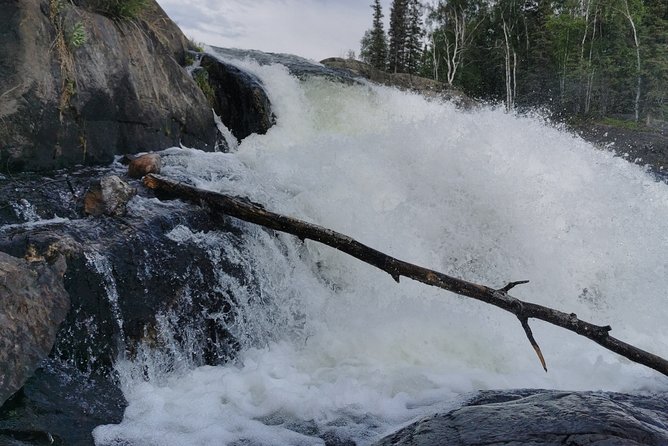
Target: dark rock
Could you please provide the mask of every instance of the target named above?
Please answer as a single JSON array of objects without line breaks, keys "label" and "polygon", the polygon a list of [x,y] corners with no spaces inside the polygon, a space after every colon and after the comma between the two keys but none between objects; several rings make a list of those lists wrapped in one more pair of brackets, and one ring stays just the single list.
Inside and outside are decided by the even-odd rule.
[{"label": "dark rock", "polygon": [[84,197],[84,213],[95,216],[105,215],[114,216],[120,216],[125,214],[128,201],[136,194],[136,190],[117,176],[111,175],[102,178],[94,182]]},{"label": "dark rock", "polygon": [[162,166],[161,158],[159,154],[154,153],[142,155],[131,160],[128,165],[128,175],[132,178],[140,178],[150,173],[159,174]]},{"label": "dark rock", "polygon": [[[0,191],[8,193],[4,198],[11,204],[24,200],[32,206],[40,217],[52,217],[55,212],[70,218],[22,224],[18,216],[8,213],[10,225],[0,226],[0,250],[16,256],[23,256],[30,252],[40,254],[52,250],[66,255],[68,267],[64,279],[65,289],[71,294],[72,306],[58,334],[53,355],[83,370],[107,375],[118,355],[132,355],[140,342],[147,342],[159,348],[162,342],[159,324],[173,324],[174,331],[184,335],[175,342],[195,341],[202,346],[201,350],[189,353],[194,364],[217,364],[229,358],[238,346],[226,328],[235,316],[232,292],[224,287],[212,287],[221,271],[231,275],[238,274],[239,283],[250,288],[254,286],[252,277],[243,277],[234,263],[227,260],[223,248],[212,255],[208,246],[192,241],[179,241],[167,235],[181,224],[193,231],[226,231],[229,243],[239,243],[242,235],[238,228],[210,218],[205,209],[180,203],[164,203],[143,197],[151,194],[136,181],[130,185],[139,189],[140,196],[130,200],[128,213],[122,217],[83,218],[81,193],[93,180],[75,172],[62,172],[51,179],[50,188],[39,188],[44,178],[31,174],[15,175],[12,180],[0,180]],[[85,169],[86,173],[107,176],[115,171]],[[51,200],[62,195],[66,200]]]},{"label": "dark rock", "polygon": [[668,130],[659,128],[642,127],[636,128],[628,128],[598,123],[583,122],[574,126],[575,131],[584,139],[600,147],[613,150],[618,155],[636,164],[649,166],[653,171],[664,178],[668,179]]},{"label": "dark rock", "polygon": [[[114,20],[101,14],[86,1],[58,2],[0,0],[0,93],[0,165],[3,171],[42,170],[74,165],[109,163],[115,154],[143,152],[183,144],[213,151],[219,138],[212,113],[205,97],[178,61],[184,61],[187,39],[153,0],[147,2],[148,8],[133,20]],[[77,47],[68,42],[68,35],[78,26],[84,26],[86,41]]]},{"label": "dark rock", "polygon": [[263,86],[258,77],[243,71],[231,64],[224,62],[209,55],[204,55],[201,60],[201,66],[207,73],[207,81],[215,92],[213,106],[214,110],[220,117],[223,123],[233,134],[236,138],[240,140],[254,133],[263,134],[273,125],[275,119],[271,110],[271,105]]},{"label": "dark rock", "polygon": [[437,414],[423,419],[380,441],[379,446],[393,445],[430,446],[447,445],[451,446],[478,445],[494,446],[525,445],[590,445],[611,446],[634,445],[658,446],[668,444],[668,395],[641,396],[602,392],[570,392],[535,390],[493,391],[482,392],[462,408],[443,414]]},{"label": "dark rock", "polygon": [[[52,349],[60,323],[64,320],[70,304],[68,296],[63,285],[63,274],[65,270],[65,259],[61,256],[56,256],[50,264],[43,259],[30,262],[0,252],[0,405],[22,386]],[[26,254],[34,255],[33,251],[27,250]]]},{"label": "dark rock", "polygon": [[94,446],[92,430],[100,424],[119,423],[122,419],[126,402],[120,390],[108,380],[82,373],[74,368],[54,360],[47,360],[27,382],[22,389],[5,403],[0,409],[0,444],[10,446],[46,445],[63,446]]}]

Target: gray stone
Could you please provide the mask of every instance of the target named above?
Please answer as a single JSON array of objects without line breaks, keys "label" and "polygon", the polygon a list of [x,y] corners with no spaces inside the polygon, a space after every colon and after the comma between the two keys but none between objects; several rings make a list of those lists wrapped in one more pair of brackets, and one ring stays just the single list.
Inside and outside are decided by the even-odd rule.
[{"label": "gray stone", "polygon": [[377,446],[401,445],[406,446],[465,446],[480,445],[491,446],[532,445],[536,446],[559,445],[595,445],[599,446],[668,445],[668,395],[642,396],[603,392],[569,392],[537,390],[520,390],[516,391],[494,391],[482,392],[462,408],[443,414],[437,414],[423,419],[380,441]]},{"label": "gray stone", "polygon": [[117,176],[113,175],[109,175],[101,178],[93,183],[84,198],[84,210],[86,214],[97,216],[103,215],[114,216],[120,216],[125,214],[128,201],[136,194],[136,190]]},{"label": "gray stone", "polygon": [[[219,138],[211,109],[205,97],[179,62],[184,63],[188,41],[155,1],[150,0],[140,16],[131,20],[115,19],[100,14],[87,0],[52,2],[41,0],[0,0],[0,134],[0,164],[2,170],[43,170],[83,164],[110,163],[116,154],[144,152],[182,144],[206,150],[213,150]],[[69,36],[78,27],[83,27],[87,39],[79,47],[72,44]]]},{"label": "gray stone", "polygon": [[47,357],[54,344],[60,323],[65,319],[70,304],[68,295],[64,288],[63,277],[66,267],[64,258],[60,255],[50,264],[43,260],[29,262],[0,252],[0,405],[20,388],[37,368],[40,362]]}]

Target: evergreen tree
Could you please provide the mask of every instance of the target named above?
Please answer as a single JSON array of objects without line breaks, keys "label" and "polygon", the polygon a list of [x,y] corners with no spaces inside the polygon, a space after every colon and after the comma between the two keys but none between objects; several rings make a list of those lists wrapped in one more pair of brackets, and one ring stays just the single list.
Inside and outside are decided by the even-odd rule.
[{"label": "evergreen tree", "polygon": [[422,19],[422,6],[419,0],[409,0],[408,8],[406,46],[406,71],[411,74],[420,72],[420,64],[422,57],[422,39],[424,35]]},{"label": "evergreen tree", "polygon": [[373,56],[372,49],[372,30],[368,28],[365,32],[360,42],[360,57],[363,62],[367,63],[372,65]]},{"label": "evergreen tree", "polygon": [[388,50],[387,45],[387,40],[384,29],[382,19],[384,16],[382,12],[382,8],[380,4],[380,0],[374,0],[374,2],[371,6],[373,10],[373,26],[371,30],[370,43],[370,58],[369,63],[376,68],[380,70],[385,70],[387,65],[387,54]]},{"label": "evergreen tree", "polygon": [[388,54],[387,40],[382,21],[383,15],[380,0],[375,0],[371,6],[373,10],[373,23],[372,28],[366,31],[361,41],[361,46],[360,57],[365,62],[380,70],[386,70],[387,66],[387,52]]},{"label": "evergreen tree", "polygon": [[390,38],[389,47],[389,71],[396,73],[406,71],[406,47],[408,32],[408,25],[407,21],[408,13],[408,0],[393,0],[390,13],[390,23],[389,34]]}]

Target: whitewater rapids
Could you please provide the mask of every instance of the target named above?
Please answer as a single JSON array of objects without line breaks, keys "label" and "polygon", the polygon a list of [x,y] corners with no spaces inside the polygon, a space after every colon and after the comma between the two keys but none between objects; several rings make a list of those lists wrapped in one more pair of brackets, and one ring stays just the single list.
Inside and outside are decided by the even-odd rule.
[{"label": "whitewater rapids", "polygon": [[[535,117],[520,117],[489,106],[465,112],[446,102],[429,101],[417,95],[377,86],[347,85],[318,78],[299,80],[280,65],[259,65],[251,61],[234,62],[262,78],[278,121],[265,135],[250,135],[228,154],[177,148],[166,151],[164,174],[189,179],[199,187],[247,197],[269,209],[332,228],[397,258],[495,288],[515,279],[532,281],[512,292],[520,298],[576,314],[582,319],[613,326],[613,336],[668,358],[668,187],[643,170]],[[498,309],[405,279],[398,286],[388,275],[332,249],[285,235],[275,237],[250,224],[238,223],[248,231],[242,248],[232,248],[222,233],[198,233],[179,226],[169,237],[208,246],[213,257],[223,252],[244,270],[259,277],[261,296],[249,296],[244,285],[221,272],[219,285],[240,295],[239,319],[229,330],[243,343],[237,360],[224,366],[196,366],[147,349],[135,361],[119,361],[117,369],[128,404],[122,424],[98,427],[93,434],[98,445],[195,446],[233,444],[324,445],[323,433],[367,444],[422,415],[458,406],[467,392],[483,389],[532,387],[575,390],[668,391],[668,379],[653,371],[632,363],[575,334],[532,320],[533,331],[546,357],[549,373],[544,372],[515,317]]]}]

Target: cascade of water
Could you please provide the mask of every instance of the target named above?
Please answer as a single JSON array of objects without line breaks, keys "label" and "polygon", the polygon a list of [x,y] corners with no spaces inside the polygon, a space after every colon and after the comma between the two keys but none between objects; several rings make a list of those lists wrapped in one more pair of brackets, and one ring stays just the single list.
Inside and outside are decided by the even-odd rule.
[{"label": "cascade of water", "polygon": [[104,289],[115,321],[118,328],[119,340],[119,345],[125,345],[126,341],[124,331],[122,314],[119,305],[119,297],[117,289],[116,280],[113,274],[111,263],[107,257],[96,251],[85,252],[85,257],[89,266],[101,276]]},{"label": "cascade of water", "polygon": [[[394,256],[476,282],[498,287],[511,280],[530,279],[532,283],[517,290],[518,297],[574,313],[595,323],[611,323],[615,335],[665,357],[668,353],[668,336],[663,329],[668,275],[668,186],[653,179],[645,171],[537,118],[511,115],[492,107],[463,112],[452,105],[385,88],[359,85],[343,85],[316,77],[300,81],[280,65],[235,61],[261,78],[271,98],[278,123],[264,135],[250,135],[231,153],[205,153],[190,149],[171,149],[166,152],[164,174],[191,180],[196,186],[251,198],[268,208],[330,227]],[[129,405],[122,424],[99,427],[94,433],[98,444],[182,445],[245,444],[322,444],[321,437],[352,439],[363,444],[417,416],[457,404],[462,394],[478,389],[522,387],[632,391],[668,389],[666,379],[603,350],[588,341],[543,324],[534,323],[534,332],[546,355],[550,372],[544,374],[515,319],[494,309],[409,281],[398,284],[384,274],[334,250],[287,236],[275,236],[250,225],[238,223],[245,233],[241,247],[224,251],[228,257],[261,281],[253,287],[221,274],[218,285],[233,292],[237,316],[229,328],[243,342],[236,361],[226,365],[189,368],[165,375],[150,351],[133,362],[121,361],[118,368]],[[169,237],[228,247],[224,234],[199,234],[180,226]],[[156,371],[140,376],[127,371],[139,366]]]},{"label": "cascade of water", "polygon": [[11,203],[12,208],[17,216],[21,219],[27,222],[36,222],[42,220],[37,213],[34,206],[28,201],[24,199],[20,199],[19,201]]}]

